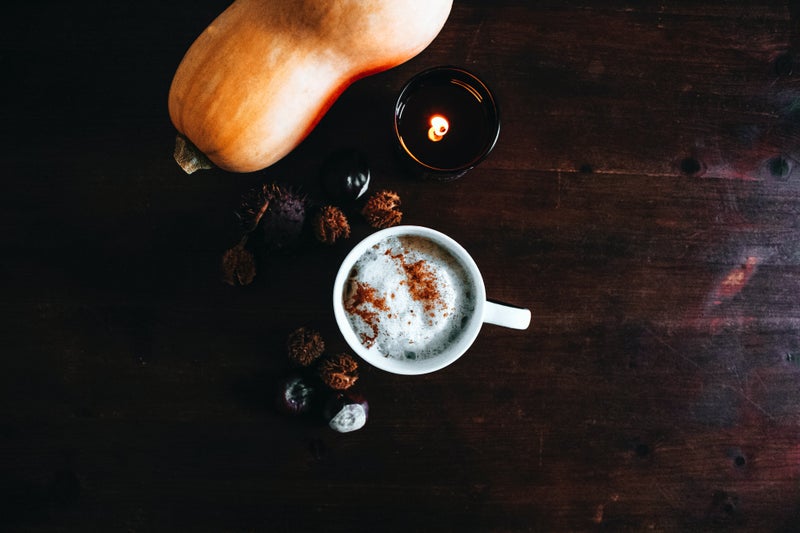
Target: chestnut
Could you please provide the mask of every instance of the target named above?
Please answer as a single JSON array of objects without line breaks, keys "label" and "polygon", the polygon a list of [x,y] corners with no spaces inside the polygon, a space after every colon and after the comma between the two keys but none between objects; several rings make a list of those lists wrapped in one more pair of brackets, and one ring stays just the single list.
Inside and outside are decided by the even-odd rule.
[{"label": "chestnut", "polygon": [[353,149],[341,149],[328,157],[323,165],[321,172],[321,178],[326,191],[334,201],[355,201],[365,194],[369,186],[370,180],[370,169],[365,156],[360,151]]},{"label": "chestnut", "polygon": [[339,392],[333,394],[329,397],[323,410],[323,415],[330,428],[340,433],[345,433],[354,431],[362,428],[367,421],[369,408],[368,403],[363,395],[348,389],[347,391]]},{"label": "chestnut", "polygon": [[282,382],[278,392],[277,405],[282,412],[292,415],[297,415],[305,413],[310,410],[315,392],[314,388],[301,376],[291,376]]}]

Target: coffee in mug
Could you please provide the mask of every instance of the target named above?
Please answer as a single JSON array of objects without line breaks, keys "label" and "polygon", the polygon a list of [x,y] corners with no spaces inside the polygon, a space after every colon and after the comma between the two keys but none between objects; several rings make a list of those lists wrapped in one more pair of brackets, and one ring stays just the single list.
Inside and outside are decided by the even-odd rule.
[{"label": "coffee in mug", "polygon": [[384,370],[401,374],[420,374],[440,369],[458,359],[474,341],[484,322],[525,330],[530,322],[530,310],[487,301],[483,280],[475,262],[459,244],[440,232],[419,226],[397,226],[376,232],[355,246],[342,263],[335,281],[333,295],[334,313],[341,332],[350,346],[362,359]]},{"label": "coffee in mug", "polygon": [[417,235],[390,235],[368,248],[358,259],[348,275],[344,290],[344,307],[351,327],[365,348],[389,357],[405,359],[423,359],[438,356],[458,337],[475,309],[475,289],[465,268],[455,257],[434,241]]}]

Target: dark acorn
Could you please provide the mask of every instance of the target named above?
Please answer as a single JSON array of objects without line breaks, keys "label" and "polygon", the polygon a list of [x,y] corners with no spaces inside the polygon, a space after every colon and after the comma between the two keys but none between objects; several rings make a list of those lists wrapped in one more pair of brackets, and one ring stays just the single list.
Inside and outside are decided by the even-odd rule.
[{"label": "dark acorn", "polygon": [[352,149],[344,149],[333,153],[324,163],[321,172],[322,183],[333,201],[354,201],[364,195],[368,189],[370,181],[370,169],[366,158],[360,151]]},{"label": "dark acorn", "polygon": [[277,401],[277,406],[282,412],[293,415],[297,415],[305,413],[310,410],[315,391],[301,376],[293,376],[283,381],[279,389]]},{"label": "dark acorn", "polygon": [[323,411],[323,415],[330,428],[340,433],[345,433],[355,431],[362,428],[366,423],[368,416],[369,406],[365,398],[360,394],[349,390],[333,394],[328,400]]}]

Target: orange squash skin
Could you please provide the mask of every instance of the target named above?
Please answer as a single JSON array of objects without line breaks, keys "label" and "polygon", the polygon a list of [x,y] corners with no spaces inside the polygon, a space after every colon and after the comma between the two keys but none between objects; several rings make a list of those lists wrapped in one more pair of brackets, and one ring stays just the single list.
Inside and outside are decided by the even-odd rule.
[{"label": "orange squash skin", "polygon": [[266,168],[286,155],[306,137],[345,89],[357,79],[397,66],[421,52],[438,34],[450,13],[453,0],[237,0],[205,29],[188,50],[175,73],[169,93],[168,106],[171,119],[177,130],[186,137],[218,167],[233,172],[250,172]]}]

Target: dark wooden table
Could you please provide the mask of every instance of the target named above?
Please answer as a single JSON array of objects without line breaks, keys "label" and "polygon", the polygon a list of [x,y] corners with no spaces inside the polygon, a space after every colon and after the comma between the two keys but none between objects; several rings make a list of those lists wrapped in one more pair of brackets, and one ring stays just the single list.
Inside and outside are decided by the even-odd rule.
[{"label": "dark wooden table", "polygon": [[[2,294],[0,400],[0,531],[795,531],[800,523],[800,13],[797,2],[662,1],[532,2],[457,0],[445,29],[429,48],[405,65],[355,83],[296,151],[265,171],[240,176],[213,169],[186,176],[172,160],[174,132],[165,108],[169,82],[187,46],[228,2],[20,2],[5,10],[1,52],[3,142],[0,235]],[[395,189],[403,199],[404,222],[434,227],[462,242],[482,269],[490,297],[533,309],[532,327],[522,332],[486,326],[468,354],[441,372],[417,377],[396,376],[362,365],[358,388],[370,399],[370,420],[362,430],[342,436],[315,421],[286,418],[272,407],[278,382],[287,370],[284,340],[300,324],[319,328],[332,350],[346,350],[329,308],[333,275],[350,246],[373,230],[354,215],[352,239],[328,248],[309,241],[292,253],[275,257],[249,287],[230,287],[219,280],[219,257],[235,240],[238,198],[253,186],[279,179],[318,197],[318,169],[329,152],[345,145],[362,149],[372,161],[373,187]],[[476,71],[493,87],[502,107],[502,134],[491,156],[463,179],[450,183],[419,182],[406,176],[393,156],[390,131],[392,103],[403,82],[422,69],[450,63]]]}]

